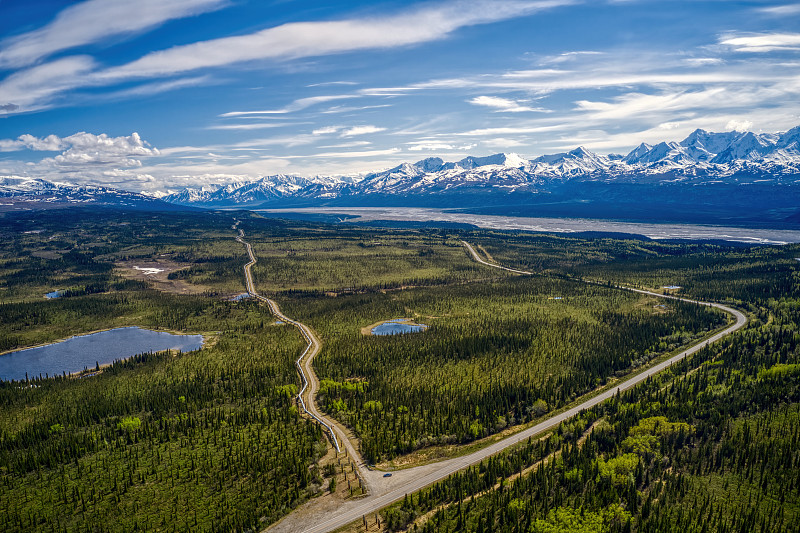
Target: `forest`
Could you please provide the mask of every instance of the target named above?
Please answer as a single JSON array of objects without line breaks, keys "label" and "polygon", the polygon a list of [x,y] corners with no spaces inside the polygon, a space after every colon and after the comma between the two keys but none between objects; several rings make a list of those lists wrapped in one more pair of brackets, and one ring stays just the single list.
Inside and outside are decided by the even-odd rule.
[{"label": "forest", "polygon": [[[540,439],[532,440],[407,498],[383,511],[371,531],[477,532],[498,531],[525,531],[538,532],[673,531],[706,532],[795,531],[800,517],[800,315],[800,276],[794,260],[797,246],[781,248],[758,248],[751,254],[736,249],[716,256],[703,252],[693,263],[678,254],[620,263],[614,271],[619,281],[652,286],[679,277],[705,295],[737,301],[752,311],[748,328],[719,344],[708,347],[638,387],[581,414]],[[724,274],[715,279],[708,262],[720,268],[750,273],[731,282]],[[513,257],[524,258],[528,243],[521,239]],[[587,267],[587,272],[611,272],[610,264]],[[763,279],[782,278],[780,283],[766,284]]]},{"label": "forest", "polygon": [[[267,309],[251,299],[231,300],[244,291],[243,266],[248,260],[231,227],[238,219],[260,260],[253,271],[258,291],[279,301],[285,313],[314,327],[324,344],[313,365],[322,383],[318,405],[352,431],[368,461],[387,469],[462,453],[496,434],[517,431],[725,326],[726,316],[710,308],[621,291],[610,284],[656,289],[678,284],[682,295],[732,304],[749,313],[748,327],[641,385],[555,429],[381,510],[380,529],[390,531],[791,531],[799,516],[800,310],[800,248],[654,241],[599,236],[590,238],[449,228],[379,228],[269,219],[245,212],[161,213],[71,210],[3,216],[0,228],[0,352],[58,340],[76,334],[127,325],[205,335],[206,345],[196,352],[143,354],[86,376],[0,382],[0,529],[11,531],[253,531],[263,529],[313,497],[338,490],[342,498],[357,497],[360,485],[343,457],[332,453],[319,426],[301,416],[292,398],[301,383],[293,363],[305,345],[297,330],[277,324]],[[196,289],[184,294],[130,273],[126,266],[139,261],[170,263],[175,269],[163,278]],[[363,334],[368,325],[403,316],[429,325],[425,332],[384,337]],[[537,272],[536,276],[518,276],[474,263],[460,241],[471,241],[496,262]],[[63,295],[48,301],[42,296],[54,289]]]},{"label": "forest", "polygon": [[[322,383],[318,403],[352,428],[361,440],[361,452],[369,462],[379,463],[424,447],[467,443],[510,427],[521,426],[684,345],[726,322],[724,316],[706,307],[677,302],[665,307],[651,297],[560,279],[508,277],[496,282],[409,290],[398,293],[338,297],[334,299],[289,302],[284,309],[313,325],[326,339],[326,348],[314,361]],[[379,319],[411,316],[429,325],[424,333],[382,337],[361,335],[360,328]]]}]

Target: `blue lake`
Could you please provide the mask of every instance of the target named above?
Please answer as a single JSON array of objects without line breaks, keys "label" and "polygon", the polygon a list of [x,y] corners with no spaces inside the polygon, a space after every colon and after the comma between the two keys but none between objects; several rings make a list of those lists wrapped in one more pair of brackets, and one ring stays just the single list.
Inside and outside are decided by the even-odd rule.
[{"label": "blue lake", "polygon": [[418,324],[408,323],[401,319],[397,319],[389,321],[380,324],[371,329],[371,333],[374,335],[390,335],[406,333],[413,333],[422,331],[428,327],[424,324]]},{"label": "blue lake", "polygon": [[53,291],[45,294],[45,298],[50,299],[52,299],[61,297],[62,293],[59,291]]},{"label": "blue lake", "polygon": [[51,376],[78,372],[86,368],[94,368],[97,363],[102,365],[143,353],[174,349],[182,351],[191,351],[201,348],[203,343],[203,335],[180,335],[149,330],[137,327],[125,327],[91,334],[73,337],[58,343],[15,351],[0,356],[0,380],[24,380],[27,373],[30,378],[47,375]]}]

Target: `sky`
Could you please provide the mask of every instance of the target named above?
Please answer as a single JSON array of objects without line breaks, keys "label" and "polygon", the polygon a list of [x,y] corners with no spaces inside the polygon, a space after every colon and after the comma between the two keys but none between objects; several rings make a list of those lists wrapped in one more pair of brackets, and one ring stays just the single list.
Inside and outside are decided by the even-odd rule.
[{"label": "sky", "polygon": [[598,153],[626,153],[642,142],[678,141],[694,130],[778,132],[800,125],[800,3],[782,1],[558,0],[329,1],[299,0],[0,0],[0,176],[28,176],[69,183],[102,185],[157,194],[203,186],[249,180],[272,174],[339,175],[363,173],[435,156],[451,160],[511,151],[530,158],[583,146]]}]

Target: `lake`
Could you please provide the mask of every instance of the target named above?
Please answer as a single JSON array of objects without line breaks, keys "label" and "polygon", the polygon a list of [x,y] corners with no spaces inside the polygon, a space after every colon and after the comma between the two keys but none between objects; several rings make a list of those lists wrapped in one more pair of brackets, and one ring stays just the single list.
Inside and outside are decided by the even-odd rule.
[{"label": "lake", "polygon": [[396,319],[381,323],[370,330],[373,335],[390,335],[406,333],[413,333],[422,331],[428,327],[424,324],[409,323],[406,319]]},{"label": "lake", "polygon": [[0,356],[0,380],[24,380],[27,373],[30,378],[48,375],[60,375],[64,372],[73,373],[81,371],[85,368],[94,368],[97,363],[102,365],[143,353],[174,349],[186,352],[199,349],[203,344],[203,335],[181,335],[144,329],[137,327],[125,327],[91,334],[72,337],[63,341],[43,346],[14,351]]}]

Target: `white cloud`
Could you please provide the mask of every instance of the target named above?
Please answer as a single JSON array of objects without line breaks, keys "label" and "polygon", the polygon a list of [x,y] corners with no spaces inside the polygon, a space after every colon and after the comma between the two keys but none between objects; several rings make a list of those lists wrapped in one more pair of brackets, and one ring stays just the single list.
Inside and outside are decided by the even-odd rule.
[{"label": "white cloud", "polygon": [[11,106],[5,113],[28,111],[42,109],[48,106],[53,97],[63,92],[86,84],[86,77],[94,69],[94,61],[86,56],[74,56],[61,59],[14,73],[0,82],[0,101],[6,106]]},{"label": "white cloud", "polygon": [[103,165],[140,166],[141,162],[134,157],[154,156],[159,154],[158,150],[151,147],[135,132],[129,136],[111,137],[106,134],[97,135],[84,132],[80,132],[68,137],[63,138],[61,142],[71,147],[51,160],[57,165]]},{"label": "white cloud", "polygon": [[305,85],[308,87],[331,86],[334,85],[344,85],[349,86],[358,85],[358,82],[348,81],[330,81],[326,82],[322,82]]},{"label": "white cloud", "polygon": [[203,68],[218,67],[240,62],[265,59],[282,60],[327,55],[369,49],[380,49],[411,45],[443,39],[462,27],[495,22],[528,15],[546,9],[575,3],[569,0],[550,0],[534,1],[514,0],[503,2],[484,0],[456,1],[414,9],[388,16],[332,21],[289,23],[250,34],[199,42],[150,53],[128,64],[111,68],[99,75],[106,79],[118,79],[169,75]]},{"label": "white cloud", "polygon": [[386,108],[392,106],[389,104],[382,104],[378,105],[358,106],[359,107],[351,106],[334,106],[326,110],[321,111],[321,113],[326,114],[330,114],[353,113],[359,111],[374,109]]},{"label": "white cloud", "polygon": [[699,57],[697,58],[687,58],[683,61],[690,66],[695,67],[702,67],[719,65],[724,64],[724,60],[720,58],[712,57]]},{"label": "white cloud", "polygon": [[164,82],[160,82],[146,83],[132,88],[109,93],[105,97],[109,99],[122,99],[134,96],[145,96],[159,94],[165,92],[187,87],[193,87],[209,83],[213,79],[209,76],[197,76],[191,77],[181,78]]},{"label": "white cloud", "polygon": [[582,111],[590,111],[594,119],[612,120],[629,119],[633,117],[660,115],[667,111],[680,111],[699,108],[716,107],[716,103],[721,102],[725,103],[725,99],[721,97],[727,89],[720,87],[695,91],[664,91],[658,94],[629,93],[617,97],[609,101],[591,101],[583,100],[576,102],[576,109]]},{"label": "white cloud", "polygon": [[42,28],[3,40],[0,44],[0,67],[19,67],[29,65],[56,52],[83,45],[94,43],[113,36],[136,33],[158,26],[169,20],[180,18],[214,10],[226,5],[228,0],[138,0],[134,2],[114,0],[89,0],[71,6],[60,12],[52,22]]},{"label": "white cloud", "polygon": [[131,170],[142,166],[142,159],[160,155],[159,151],[146,142],[136,133],[126,136],[112,137],[106,134],[95,134],[80,132],[66,137],[50,135],[41,139],[31,135],[23,135],[13,140],[0,140],[0,149],[27,149],[37,151],[62,151],[59,155],[45,158],[35,162],[6,160],[17,173],[58,181],[94,184],[138,190],[152,188],[158,185],[153,173]]},{"label": "white cloud", "polygon": [[506,127],[480,128],[454,134],[460,136],[470,136],[475,137],[499,135],[530,134],[528,133],[543,133],[563,129],[561,125],[537,125],[532,126],[518,126]]},{"label": "white cloud", "polygon": [[352,127],[342,132],[341,137],[348,137],[369,134],[381,132],[386,130],[386,128],[379,127],[372,125],[366,125],[362,126],[358,126]]},{"label": "white cloud", "polygon": [[233,117],[253,115],[262,115],[285,114],[305,109],[314,105],[337,100],[359,98],[359,95],[351,94],[345,94],[341,95],[329,95],[310,97],[298,99],[283,108],[270,110],[238,111],[228,112],[219,116],[223,117]]},{"label": "white cloud", "polygon": [[333,145],[320,146],[320,148],[329,149],[350,148],[368,146],[373,143],[369,141],[352,141]]},{"label": "white cloud", "polygon": [[489,147],[502,149],[514,147],[525,146],[527,143],[518,140],[507,138],[493,138],[481,141],[481,145],[482,144]]},{"label": "white cloud", "polygon": [[337,132],[341,130],[341,126],[326,126],[312,131],[312,135],[319,135],[332,134]]},{"label": "white cloud", "polygon": [[44,138],[38,138],[29,134],[24,134],[15,139],[0,139],[0,152],[5,152],[18,151],[26,149],[36,151],[59,151],[65,148],[63,141],[57,135],[50,135]]},{"label": "white cloud", "polygon": [[215,130],[231,130],[235,131],[238,130],[245,131],[276,128],[295,124],[279,123],[250,123],[246,124],[228,124],[208,126],[206,129]]},{"label": "white cloud", "polygon": [[400,148],[390,148],[392,149],[347,152],[331,152],[314,154],[314,155],[308,157],[323,158],[354,158],[371,157],[394,154],[400,152]]},{"label": "white cloud", "polygon": [[743,132],[747,131],[751,128],[753,124],[751,121],[742,119],[731,119],[726,125],[726,130],[734,130],[739,132]]},{"label": "white cloud", "polygon": [[800,4],[786,4],[786,5],[766,7],[757,9],[757,11],[761,13],[766,15],[780,17],[796,15],[800,15]]},{"label": "white cloud", "polygon": [[603,52],[595,51],[571,51],[552,56],[542,58],[539,62],[541,65],[557,64],[574,61],[585,56],[594,56],[603,55]]},{"label": "white cloud", "polygon": [[518,101],[494,96],[478,96],[468,101],[474,105],[489,107],[494,109],[499,112],[541,112],[546,110],[539,108],[534,108],[524,105]]},{"label": "white cloud", "polygon": [[741,36],[733,35],[723,36],[718,43],[727,46],[738,52],[747,52],[754,53],[769,52],[779,50],[800,50],[800,33],[755,33]]},{"label": "white cloud", "polygon": [[406,150],[413,151],[428,151],[433,152],[440,151],[449,151],[456,150],[455,146],[451,144],[432,142],[422,142],[418,143],[412,143]]},{"label": "white cloud", "polygon": [[278,137],[274,137],[258,139],[254,139],[238,143],[232,146],[234,148],[255,149],[272,146],[294,147],[312,144],[318,141],[319,137],[311,134],[298,134],[294,135],[289,135]]}]

